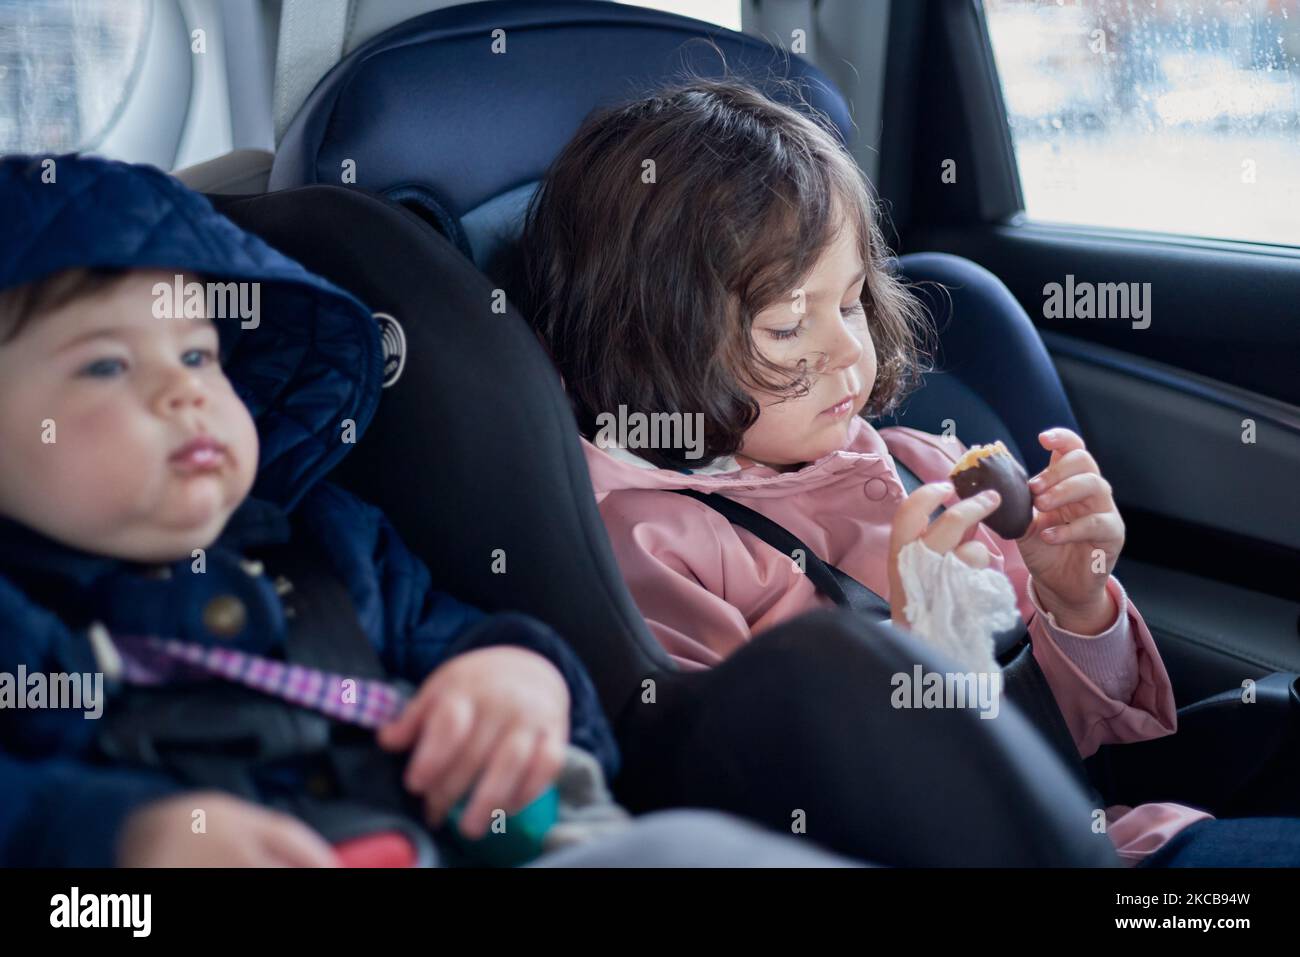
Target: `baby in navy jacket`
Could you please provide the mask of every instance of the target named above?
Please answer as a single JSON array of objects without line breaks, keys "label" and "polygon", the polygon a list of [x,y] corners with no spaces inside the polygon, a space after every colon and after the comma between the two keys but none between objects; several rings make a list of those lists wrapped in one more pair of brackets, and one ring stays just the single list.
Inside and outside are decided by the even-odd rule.
[{"label": "baby in navy jacket", "polygon": [[[156,170],[89,158],[0,159],[0,200],[10,217],[0,261],[0,622],[0,669],[20,699],[0,703],[0,863],[26,865],[330,865],[337,862],[331,840],[285,796],[304,788],[328,796],[330,782],[303,761],[242,758],[162,747],[205,699],[255,707],[277,698],[263,689],[279,675],[279,693],[311,697],[310,712],[356,721],[337,740],[365,740],[393,764],[404,800],[433,829],[459,804],[461,834],[481,838],[497,817],[524,809],[553,783],[570,745],[586,751],[612,777],[618,754],[589,678],[558,635],[525,615],[485,615],[439,591],[381,514],[325,479],[370,422],[381,388],[379,333],[364,305],[216,215],[205,200]],[[762,834],[702,863],[817,863],[819,854]],[[300,675],[287,670],[317,632],[354,631],[365,653],[333,671],[308,657]],[[131,754],[131,721],[153,720],[151,744]],[[51,691],[76,686],[101,699],[70,708]],[[711,835],[741,826],[717,815],[700,816]],[[339,584],[337,594],[306,587],[319,575]],[[639,853],[625,836],[619,854]]]}]

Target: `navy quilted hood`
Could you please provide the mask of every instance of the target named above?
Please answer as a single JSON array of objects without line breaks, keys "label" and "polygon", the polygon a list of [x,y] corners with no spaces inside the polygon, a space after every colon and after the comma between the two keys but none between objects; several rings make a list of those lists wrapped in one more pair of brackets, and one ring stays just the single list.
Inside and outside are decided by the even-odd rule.
[{"label": "navy quilted hood", "polygon": [[[243,330],[238,319],[217,320],[227,374],[257,422],[261,445],[259,473],[253,495],[289,509],[352,448],[343,439],[346,420],[352,420],[358,440],[374,414],[381,390],[382,352],[378,327],[360,301],[294,262],[215,211],[207,200],[154,167],[69,155],[54,158],[11,156],[0,159],[0,203],[5,224],[0,236],[0,289],[7,289],[77,267],[156,268],[201,276],[204,280],[260,282],[260,325]],[[49,179],[47,159],[53,159],[53,183]]]}]

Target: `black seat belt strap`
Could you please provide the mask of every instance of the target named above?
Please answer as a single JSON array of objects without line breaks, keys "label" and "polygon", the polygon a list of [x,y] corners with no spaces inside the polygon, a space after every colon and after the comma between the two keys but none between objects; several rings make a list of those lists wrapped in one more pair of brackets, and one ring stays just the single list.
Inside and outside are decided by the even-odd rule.
[{"label": "black seat belt strap", "polygon": [[[869,587],[836,566],[824,561],[797,537],[782,526],[756,511],[734,500],[721,495],[686,489],[674,490],[701,502],[716,511],[733,524],[750,532],[761,540],[796,560],[802,560],[802,568],[818,591],[838,605],[875,619],[891,619],[890,603]],[[908,495],[923,483],[915,473],[895,459],[900,478]],[[935,514],[943,510],[941,505]]]},{"label": "black seat belt strap", "polygon": [[715,510],[734,525],[749,531],[764,542],[789,556],[792,561],[802,561],[803,570],[818,591],[842,607],[876,618],[890,618],[890,608],[887,602],[873,591],[841,570],[823,561],[798,538],[782,526],[756,511],[734,500],[719,495],[690,490],[677,490]]},{"label": "black seat belt strap", "polygon": [[[889,603],[870,588],[835,566],[824,561],[799,538],[779,524],[747,506],[718,494],[676,488],[677,493],[693,498],[717,512],[733,524],[748,531],[770,546],[795,559],[802,554],[807,575],[819,592],[840,606],[877,620],[892,618]],[[994,637],[996,658],[1002,668],[1005,694],[1021,708],[1071,769],[1086,788],[1096,793],[1053,694],[1033,655],[1027,629],[1023,623]],[[901,482],[909,495],[924,482],[912,471],[895,457],[894,461]]]}]

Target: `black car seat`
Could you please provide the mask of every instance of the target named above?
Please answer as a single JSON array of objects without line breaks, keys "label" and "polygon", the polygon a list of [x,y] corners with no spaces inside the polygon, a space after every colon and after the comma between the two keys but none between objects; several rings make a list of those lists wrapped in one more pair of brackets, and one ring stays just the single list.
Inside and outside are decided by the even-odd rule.
[{"label": "black car seat", "polygon": [[597,509],[560,379],[524,319],[508,303],[497,313],[493,283],[428,225],[405,209],[356,189],[313,186],[250,197],[217,198],[219,208],[245,228],[352,292],[385,317],[393,380],[369,429],[332,478],[383,508],[441,587],[488,610],[522,609],[565,634],[591,672],[622,748],[625,763],[615,791],[634,810],[690,805],[727,809],[775,826],[790,827],[792,813],[806,814],[812,837],[863,859],[889,864],[1114,864],[1114,850],[1089,827],[1095,805],[1027,722],[1008,708],[998,721],[982,721],[972,710],[900,711],[889,706],[889,677],[933,658],[903,635],[893,642],[843,612],[816,612],[770,630],[711,672],[678,673],[652,637],[623,584]]}]

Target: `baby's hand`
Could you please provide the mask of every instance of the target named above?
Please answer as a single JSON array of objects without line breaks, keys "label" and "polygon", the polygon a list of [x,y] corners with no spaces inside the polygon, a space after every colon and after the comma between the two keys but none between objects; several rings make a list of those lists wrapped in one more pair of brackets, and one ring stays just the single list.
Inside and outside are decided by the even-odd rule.
[{"label": "baby's hand", "polygon": [[437,827],[453,805],[477,782],[475,792],[459,823],[462,834],[472,839],[485,835],[496,808],[512,814],[535,800],[560,772],[569,731],[569,691],[561,674],[546,658],[525,649],[503,646],[475,650],[452,658],[427,677],[419,691],[396,720],[379,730],[378,742],[388,750],[413,750],[404,778],[407,789],[424,798],[428,822]]},{"label": "baby's hand", "polygon": [[1125,528],[1108,484],[1080,437],[1069,429],[1057,428],[1039,434],[1041,446],[1052,451],[1049,465],[1029,482],[1036,512],[1029,528],[1017,544],[1033,579],[1042,606],[1056,617],[1062,628],[1084,634],[1097,634],[1111,624],[1118,612],[1105,587],[1125,540]]},{"label": "baby's hand", "polygon": [[[321,836],[294,817],[253,804],[221,792],[194,791],[152,802],[133,812],[124,823],[118,845],[118,865],[126,867],[334,867],[339,865],[333,850]],[[195,834],[195,810],[203,810],[203,830]]]}]

